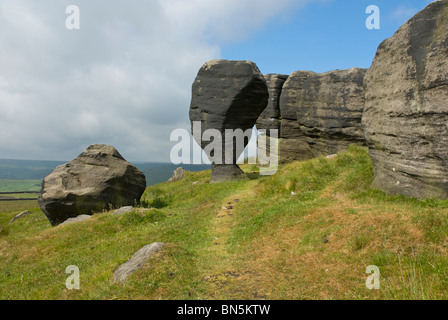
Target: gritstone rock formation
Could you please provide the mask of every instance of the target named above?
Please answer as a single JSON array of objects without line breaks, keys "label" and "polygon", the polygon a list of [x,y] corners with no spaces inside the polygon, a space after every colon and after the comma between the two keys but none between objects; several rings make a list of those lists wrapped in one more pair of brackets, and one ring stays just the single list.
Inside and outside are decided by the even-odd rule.
[{"label": "gritstone rock formation", "polygon": [[[239,178],[244,174],[236,163],[243,150],[237,146],[234,139],[225,139],[225,133],[227,129],[234,130],[239,129],[244,132],[252,129],[260,115],[267,106],[269,95],[265,79],[254,62],[246,61],[213,60],[204,64],[199,71],[192,88],[192,99],[189,113],[193,134],[195,133],[194,122],[201,124],[201,137],[195,135],[195,139],[204,150],[212,163],[211,182],[223,182]],[[216,154],[217,150],[213,148],[208,149],[207,146],[213,142],[218,142],[201,139],[203,132],[209,129],[215,129],[222,139],[219,143],[223,155]],[[240,143],[243,148],[248,144],[249,137]]]},{"label": "gritstone rock formation", "polygon": [[280,74],[268,74],[264,75],[268,88],[269,96],[268,105],[259,117],[256,123],[257,129],[266,129],[268,135],[270,129],[275,129],[280,130],[281,118],[279,102],[280,102],[280,95],[284,84],[288,77],[288,75]]},{"label": "gritstone rock formation", "polygon": [[282,163],[297,160],[306,160],[317,156],[333,154],[343,150],[350,144],[365,144],[364,135],[361,124],[361,120],[364,104],[363,78],[367,70],[358,68],[353,68],[348,70],[337,70],[319,74],[308,71],[298,71],[291,74],[283,86],[280,99],[281,126],[280,159]]},{"label": "gritstone rock formation", "polygon": [[172,177],[167,181],[169,182],[173,182],[184,179],[186,175],[186,171],[181,167],[179,167],[175,170],[174,171]]},{"label": "gritstone rock formation", "polygon": [[146,187],[146,179],[143,173],[130,163],[125,160],[114,147],[105,145],[91,145],[76,158],[68,163],[60,166],[53,170],[43,181],[38,201],[41,208],[53,226],[57,225],[68,219],[83,215],[90,215],[96,212],[100,212],[110,206],[117,207],[128,205],[132,205],[139,200]]},{"label": "gritstone rock formation", "polygon": [[[265,152],[258,152],[257,156],[260,163],[270,162],[269,156],[271,156],[271,146],[278,147],[281,125],[280,102],[280,97],[283,86],[289,75],[279,74],[268,74],[264,76],[268,87],[269,97],[268,104],[266,108],[258,118],[256,124],[257,129],[259,132],[257,139],[259,146],[265,146],[266,150]],[[272,131],[270,130],[276,130],[276,132]],[[275,140],[277,141],[270,141]]]},{"label": "gritstone rock formation", "polygon": [[370,69],[365,77],[366,99],[363,121],[371,157],[374,163],[375,173],[374,187],[389,193],[421,198],[434,197],[448,199],[448,44],[448,0],[440,0],[430,4],[401,27],[394,36],[381,43]]}]

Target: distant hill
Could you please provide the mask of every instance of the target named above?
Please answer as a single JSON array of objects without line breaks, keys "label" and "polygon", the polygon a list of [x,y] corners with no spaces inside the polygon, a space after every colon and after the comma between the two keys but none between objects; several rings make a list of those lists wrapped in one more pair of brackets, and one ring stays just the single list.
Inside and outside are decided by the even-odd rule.
[{"label": "distant hill", "polygon": [[0,159],[0,179],[17,180],[41,180],[51,172],[54,168],[66,162],[58,161],[47,161],[25,160]]},{"label": "distant hill", "polygon": [[[1,191],[30,191],[34,185],[39,184],[39,181],[46,177],[53,169],[62,164],[67,163],[63,161],[49,161],[27,160],[0,159],[0,187]],[[173,172],[177,167],[182,166],[185,170],[195,172],[210,169],[210,165],[176,165],[168,163],[153,162],[155,163],[134,163],[135,166],[145,174],[148,186],[164,182],[168,180],[172,176]],[[18,180],[30,180],[33,182],[21,183],[15,182]],[[25,188],[20,188],[21,185]]]}]

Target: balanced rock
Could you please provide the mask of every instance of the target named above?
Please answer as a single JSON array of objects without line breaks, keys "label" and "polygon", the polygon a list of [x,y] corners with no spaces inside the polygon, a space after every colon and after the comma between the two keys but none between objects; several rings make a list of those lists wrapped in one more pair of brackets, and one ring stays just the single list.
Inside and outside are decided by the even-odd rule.
[{"label": "balanced rock", "polygon": [[146,179],[143,173],[130,163],[126,161],[114,147],[105,145],[91,145],[76,158],[68,163],[57,167],[44,179],[38,201],[41,208],[53,226],[57,225],[68,219],[83,215],[89,215],[107,209],[111,206],[116,207],[131,205],[139,201],[146,187]]},{"label": "balanced rock", "polygon": [[434,1],[403,25],[393,36],[380,44],[372,65],[365,78],[366,99],[363,122],[370,153],[374,165],[375,173],[374,187],[388,193],[420,198],[448,198],[448,47],[448,0]]},{"label": "balanced rock", "polygon": [[[204,150],[212,164],[211,182],[222,182],[237,179],[244,174],[236,163],[248,143],[251,136],[251,131],[260,115],[267,106],[269,94],[265,79],[254,62],[246,61],[213,60],[204,64],[200,69],[192,87],[192,97],[189,115],[192,126],[193,137]],[[230,131],[237,137],[235,142],[233,135],[225,135]],[[199,123],[200,127],[199,134],[195,128]],[[203,136],[206,130],[208,137]],[[248,133],[245,138],[243,133]]]},{"label": "balanced rock", "polygon": [[300,71],[292,73],[283,87],[280,99],[280,110],[282,119],[281,126],[281,135],[280,152],[281,162],[288,162],[292,160],[304,160],[323,155],[333,154],[346,149],[348,145],[353,144],[365,145],[365,140],[361,122],[365,99],[363,84],[366,69],[354,68],[347,70],[335,70],[320,74],[308,71]]}]

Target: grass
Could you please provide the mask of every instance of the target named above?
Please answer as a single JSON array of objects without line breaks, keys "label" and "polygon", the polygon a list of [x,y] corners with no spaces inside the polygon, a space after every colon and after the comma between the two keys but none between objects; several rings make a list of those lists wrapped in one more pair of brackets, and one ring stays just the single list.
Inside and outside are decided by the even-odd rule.
[{"label": "grass", "polygon": [[160,209],[168,206],[172,201],[172,195],[170,194],[164,194],[164,192],[156,187],[154,187],[150,189],[147,189],[142,197],[143,199],[141,200],[139,205],[146,208],[156,208]]},{"label": "grass", "polygon": [[[119,218],[106,212],[96,214],[89,220],[75,224],[52,228],[35,201],[0,203],[0,299],[265,299],[447,299],[448,275],[448,200],[419,200],[387,195],[370,188],[373,177],[373,168],[366,149],[353,146],[333,159],[322,158],[285,165],[272,177],[257,177],[254,165],[241,166],[250,175],[248,180],[219,184],[208,184],[210,171],[188,173],[185,180],[148,187],[138,209]],[[152,242],[164,242],[167,246],[122,286],[111,282],[113,271],[141,247]],[[70,291],[65,288],[65,268],[69,265],[78,265],[81,276],[81,289]],[[381,272],[381,290],[368,290],[365,285],[368,265],[377,265]],[[28,208],[34,213],[9,225],[11,217]]]}]

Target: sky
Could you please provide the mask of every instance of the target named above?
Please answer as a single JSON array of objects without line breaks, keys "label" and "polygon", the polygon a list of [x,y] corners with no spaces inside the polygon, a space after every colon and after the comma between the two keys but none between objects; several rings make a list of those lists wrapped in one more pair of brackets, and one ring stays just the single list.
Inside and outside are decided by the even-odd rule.
[{"label": "sky", "polygon": [[[370,66],[379,44],[394,34],[401,25],[432,1],[425,0],[146,0],[57,0],[1,0],[0,5],[0,159],[51,160],[70,161],[91,144],[97,143],[113,145],[129,161],[170,162],[170,149],[177,143],[169,141],[171,132],[176,129],[191,130],[188,114],[191,97],[191,87],[199,69],[206,61],[214,59],[250,60],[256,63],[262,73],[277,73],[288,74],[298,70],[325,71]],[[369,30],[365,24],[370,15],[365,10],[370,5],[376,5],[380,10],[380,29]],[[65,11],[70,4],[79,7],[79,29],[68,29],[66,22],[73,12]]]}]

